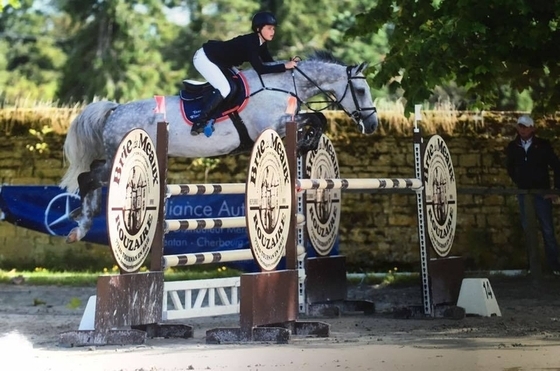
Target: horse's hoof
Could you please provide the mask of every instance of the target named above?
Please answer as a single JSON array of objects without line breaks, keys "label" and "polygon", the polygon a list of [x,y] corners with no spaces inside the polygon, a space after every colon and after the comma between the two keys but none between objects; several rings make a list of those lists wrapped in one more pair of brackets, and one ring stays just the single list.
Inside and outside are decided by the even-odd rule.
[{"label": "horse's hoof", "polygon": [[81,238],[78,227],[74,228],[73,228],[67,236],[66,241],[68,243],[73,243],[78,241],[82,239]]}]

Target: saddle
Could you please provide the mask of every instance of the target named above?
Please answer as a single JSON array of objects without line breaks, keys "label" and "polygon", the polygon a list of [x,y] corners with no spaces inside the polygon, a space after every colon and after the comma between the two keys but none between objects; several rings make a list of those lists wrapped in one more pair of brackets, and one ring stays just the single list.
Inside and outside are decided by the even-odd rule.
[{"label": "saddle", "polygon": [[[244,76],[231,69],[227,69],[222,71],[226,77],[231,88],[231,92],[225,100],[220,105],[211,118],[219,122],[224,120],[228,117],[233,120],[232,115],[239,117],[238,112],[242,111],[245,106],[249,93],[248,85]],[[180,92],[181,104],[181,110],[183,117],[188,123],[192,124],[199,116],[204,103],[215,88],[207,82],[201,82],[189,80],[183,80],[183,88]]]}]

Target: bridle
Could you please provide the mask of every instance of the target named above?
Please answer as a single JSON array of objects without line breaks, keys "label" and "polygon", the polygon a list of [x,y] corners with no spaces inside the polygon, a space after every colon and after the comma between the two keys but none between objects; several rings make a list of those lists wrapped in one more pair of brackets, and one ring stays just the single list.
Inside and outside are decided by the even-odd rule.
[{"label": "bridle", "polygon": [[[303,72],[297,65],[294,69],[297,71],[311,83],[322,93],[329,99],[325,101],[301,102],[304,104],[312,111],[317,112],[324,110],[330,107],[337,107],[341,109],[359,126],[361,121],[365,120],[376,113],[377,111],[375,107],[360,107],[360,105],[357,97],[356,88],[353,83],[354,80],[362,79],[365,80],[365,76],[352,76],[352,71],[356,66],[346,66],[347,82],[344,92],[341,97],[337,100],[330,94],[320,87],[316,82]],[[349,92],[351,94],[354,105],[357,108],[351,112],[346,109],[341,103],[348,93]],[[310,107],[310,103],[328,103],[326,106],[320,109],[314,109]],[[292,78],[294,83],[295,95],[297,99],[297,86],[295,82],[295,77],[292,71]],[[362,118],[362,112],[372,111],[367,116]]]},{"label": "bridle", "polygon": [[[255,91],[250,94],[249,97],[253,96],[265,90],[284,92],[295,97],[300,105],[305,105],[310,111],[319,112],[327,109],[330,107],[342,109],[359,127],[362,127],[361,120],[362,122],[378,112],[375,107],[360,107],[357,96],[356,89],[353,83],[354,80],[362,79],[365,80],[365,76],[352,76],[352,71],[356,66],[346,66],[347,82],[344,92],[341,97],[337,100],[328,92],[322,88],[311,78],[298,67],[297,66],[291,71],[294,88],[294,92],[284,90],[278,88],[265,86],[264,82],[261,75],[258,75],[262,85],[262,88]],[[319,101],[311,101],[305,102],[298,96],[294,70],[298,72],[322,93],[327,97],[327,100]],[[349,91],[351,95],[356,109],[350,113],[341,103],[348,93]],[[311,107],[311,103],[326,103],[325,107],[318,109]],[[362,118],[362,112],[372,111],[368,115]],[[358,69],[363,68],[363,62]]]}]

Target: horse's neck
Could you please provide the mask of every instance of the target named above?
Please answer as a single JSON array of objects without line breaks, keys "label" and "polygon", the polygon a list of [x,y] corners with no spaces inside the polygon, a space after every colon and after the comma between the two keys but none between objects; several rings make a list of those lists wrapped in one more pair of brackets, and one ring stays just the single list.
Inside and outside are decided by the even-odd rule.
[{"label": "horse's neck", "polygon": [[328,88],[342,77],[345,77],[344,71],[340,71],[345,67],[329,63],[311,62],[304,62],[301,66],[301,70],[303,74],[298,71],[288,72],[281,74],[272,74],[262,75],[262,83],[255,71],[251,70],[246,71],[245,74],[248,79],[251,90],[253,92],[263,89],[272,89],[285,91],[289,93],[297,94],[300,99],[305,100],[316,95],[322,91],[332,92]]}]

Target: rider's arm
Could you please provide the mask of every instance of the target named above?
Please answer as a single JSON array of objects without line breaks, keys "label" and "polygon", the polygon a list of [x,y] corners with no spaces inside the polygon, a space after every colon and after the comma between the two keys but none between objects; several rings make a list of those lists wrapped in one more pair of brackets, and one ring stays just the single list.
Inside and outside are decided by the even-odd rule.
[{"label": "rider's arm", "polygon": [[[263,61],[262,56],[265,52],[261,51],[257,49],[251,53],[249,60],[249,64],[250,63],[257,73],[261,74],[276,73],[280,73],[286,71],[286,67],[283,63],[271,64],[264,64]],[[265,45],[260,48],[262,50],[266,50],[266,55],[267,53],[270,58],[271,59],[265,62],[271,62],[273,61]]]}]

